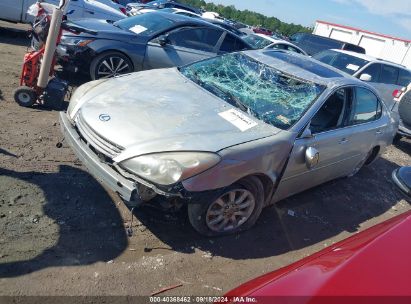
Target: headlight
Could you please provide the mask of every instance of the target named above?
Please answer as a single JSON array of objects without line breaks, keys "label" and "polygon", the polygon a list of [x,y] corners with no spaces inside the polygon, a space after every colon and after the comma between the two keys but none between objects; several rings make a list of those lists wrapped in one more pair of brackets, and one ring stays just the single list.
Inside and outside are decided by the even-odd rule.
[{"label": "headlight", "polygon": [[91,89],[103,82],[107,81],[109,79],[99,79],[101,80],[97,80],[86,83],[77,88],[73,94],[70,100],[69,106],[68,107],[67,112],[70,118],[73,119],[81,105],[83,104],[84,100],[80,102],[81,98]]},{"label": "headlight", "polygon": [[62,36],[60,43],[61,45],[74,46],[81,46],[81,47],[85,46],[90,43],[94,41],[94,39],[90,39],[78,37],[72,37]]},{"label": "headlight", "polygon": [[198,174],[216,165],[222,159],[217,154],[205,152],[171,152],[167,153],[160,153],[141,156],[124,161],[119,164],[122,168],[155,183],[163,185],[170,185]]}]

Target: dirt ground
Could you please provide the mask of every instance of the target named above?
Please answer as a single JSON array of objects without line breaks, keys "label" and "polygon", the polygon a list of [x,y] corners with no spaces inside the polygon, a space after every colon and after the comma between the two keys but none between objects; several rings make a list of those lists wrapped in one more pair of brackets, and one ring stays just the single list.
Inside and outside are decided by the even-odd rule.
[{"label": "dirt ground", "polygon": [[179,213],[168,213],[152,207],[144,207],[135,212],[134,235],[128,238],[124,227],[130,223],[130,212],[116,195],[105,189],[93,178],[76,158],[68,146],[58,149],[54,146],[62,138],[58,121],[58,112],[39,108],[30,109],[19,107],[13,100],[12,92],[18,85],[21,64],[28,42],[19,26],[0,22],[0,295],[148,295],[164,287],[181,284],[182,286],[166,292],[162,295],[221,295],[242,282],[300,259],[350,235],[411,209],[410,205],[395,190],[390,180],[390,173],[399,166],[411,164],[411,141],[404,140],[389,148],[377,162],[364,169],[353,178],[337,180],[297,195],[264,210],[255,228],[242,234],[208,240],[194,232],[184,214],[184,210]]}]

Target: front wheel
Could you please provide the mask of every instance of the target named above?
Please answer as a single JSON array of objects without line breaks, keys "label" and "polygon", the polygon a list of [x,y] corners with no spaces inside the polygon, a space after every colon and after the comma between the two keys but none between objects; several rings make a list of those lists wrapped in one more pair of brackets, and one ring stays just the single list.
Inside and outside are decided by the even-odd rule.
[{"label": "front wheel", "polygon": [[36,91],[32,88],[25,86],[21,86],[14,91],[14,98],[17,103],[21,106],[26,107],[30,107],[35,103],[37,99],[37,95]]},{"label": "front wheel", "polygon": [[134,71],[133,65],[130,59],[122,53],[113,51],[114,52],[108,52],[101,54],[95,58],[93,60],[90,66],[90,75],[93,80],[104,78],[110,78],[122,74],[130,73]]},{"label": "front wheel", "polygon": [[235,233],[241,231],[249,229],[254,225],[261,213],[264,201],[264,190],[261,181],[256,177],[248,177],[237,182],[225,189],[222,194],[214,200],[200,204],[193,203],[188,205],[188,214],[190,222],[196,231],[206,236],[217,236]]}]

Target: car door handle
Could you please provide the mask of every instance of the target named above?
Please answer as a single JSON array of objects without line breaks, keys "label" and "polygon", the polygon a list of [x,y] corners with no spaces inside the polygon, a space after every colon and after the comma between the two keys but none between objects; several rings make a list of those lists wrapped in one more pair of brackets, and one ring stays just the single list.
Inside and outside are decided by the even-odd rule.
[{"label": "car door handle", "polygon": [[348,139],[344,138],[340,140],[339,143],[339,144],[343,144],[348,143]]},{"label": "car door handle", "polygon": [[379,135],[383,133],[381,130],[378,130],[374,133],[377,135]]}]

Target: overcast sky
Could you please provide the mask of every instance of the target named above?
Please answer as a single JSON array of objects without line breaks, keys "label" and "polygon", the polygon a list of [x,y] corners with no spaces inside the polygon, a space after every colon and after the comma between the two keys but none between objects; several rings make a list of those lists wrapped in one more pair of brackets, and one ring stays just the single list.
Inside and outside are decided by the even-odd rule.
[{"label": "overcast sky", "polygon": [[246,9],[258,12],[268,16],[273,16],[283,21],[309,26],[314,25],[316,19],[360,28],[366,30],[394,36],[411,40],[411,0],[312,0],[314,1],[301,0],[205,0],[209,2],[226,5],[233,5],[238,9],[242,10]]}]

